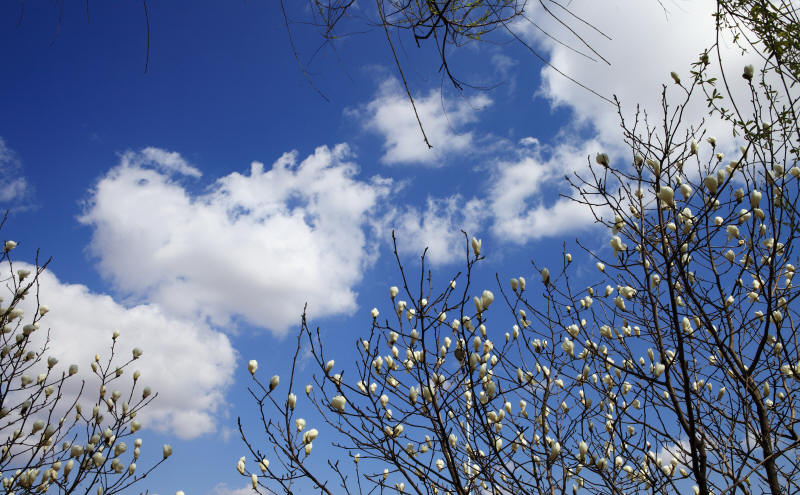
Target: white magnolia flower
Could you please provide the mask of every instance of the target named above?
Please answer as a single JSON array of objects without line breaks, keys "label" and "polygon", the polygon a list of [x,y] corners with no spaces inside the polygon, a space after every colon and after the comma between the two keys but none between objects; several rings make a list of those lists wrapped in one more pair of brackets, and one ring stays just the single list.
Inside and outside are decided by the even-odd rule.
[{"label": "white magnolia flower", "polygon": [[484,290],[482,293],[481,298],[481,302],[483,309],[488,309],[488,308],[494,300],[494,296],[492,292],[488,290]]},{"label": "white magnolia flower", "polygon": [[258,368],[258,362],[255,360],[250,360],[248,363],[248,371],[252,374],[250,375],[254,375]]},{"label": "white magnolia flower", "polygon": [[668,186],[661,186],[657,193],[658,198],[664,203],[670,206],[674,206],[674,192],[672,188]]},{"label": "white magnolia flower", "polygon": [[707,188],[712,194],[716,193],[718,186],[718,184],[717,177],[713,175],[708,175],[704,180],[704,184]]},{"label": "white magnolia flower", "polygon": [[761,200],[762,196],[761,192],[755,190],[751,192],[750,199],[751,208],[757,208]]},{"label": "white magnolia flower", "polygon": [[303,443],[307,445],[310,444],[318,437],[319,433],[317,429],[313,428],[304,433],[303,438]]},{"label": "white magnolia flower", "polygon": [[619,252],[623,252],[623,253],[627,250],[627,246],[623,243],[621,239],[618,235],[613,235],[609,243],[614,251],[614,255],[617,256]]},{"label": "white magnolia flower", "polygon": [[480,256],[482,240],[473,237],[471,242],[473,250],[474,253],[476,257]]},{"label": "white magnolia flower", "polygon": [[754,73],[754,68],[752,64],[747,64],[743,69],[742,77],[747,80],[750,81],[752,80]]},{"label": "white magnolia flower", "polygon": [[331,406],[335,409],[340,413],[344,412],[346,401],[345,397],[341,395],[336,395],[338,396],[333,397],[330,402]]}]

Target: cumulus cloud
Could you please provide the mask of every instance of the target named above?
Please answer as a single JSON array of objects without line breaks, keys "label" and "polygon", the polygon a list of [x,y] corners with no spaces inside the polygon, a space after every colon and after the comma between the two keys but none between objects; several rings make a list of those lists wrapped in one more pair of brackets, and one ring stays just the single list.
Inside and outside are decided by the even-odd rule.
[{"label": "cumulus cloud", "polygon": [[462,129],[467,125],[476,121],[479,111],[493,103],[486,95],[479,95],[469,98],[456,99],[444,98],[438,90],[432,90],[426,95],[414,98],[415,104],[429,141],[434,148],[429,149],[425,144],[418,124],[406,93],[396,79],[392,78],[382,83],[374,99],[359,109],[347,112],[352,116],[361,120],[365,129],[380,135],[384,139],[382,162],[388,164],[418,163],[433,166],[443,165],[447,156],[472,150],[474,142],[473,132]]},{"label": "cumulus cloud", "polygon": [[355,285],[360,282],[364,267],[374,261],[376,246],[368,242],[364,230],[371,213],[389,192],[391,182],[376,176],[368,181],[356,179],[357,169],[345,144],[333,148],[321,147],[300,162],[296,152],[283,154],[267,171],[262,163],[253,162],[249,174],[232,173],[217,180],[202,195],[188,192],[182,181],[200,174],[175,153],[149,148],[139,153],[129,152],[95,185],[79,222],[93,227],[91,251],[96,257],[101,274],[112,282],[116,289],[137,301],[155,302],[170,314],[182,317],[200,316],[216,326],[229,325],[239,316],[254,325],[283,335],[298,319],[306,301],[314,317],[346,313],[355,309]]},{"label": "cumulus cloud", "polygon": [[[629,125],[636,107],[647,113],[651,125],[656,125],[662,116],[661,87],[666,84],[668,101],[683,101],[685,91],[674,84],[669,72],[677,71],[686,86],[691,83],[690,66],[699,59],[699,54],[715,41],[713,5],[700,2],[644,2],[633,0],[624,0],[609,4],[587,1],[572,2],[568,8],[604,33],[577,22],[569,24],[596,50],[609,61],[610,66],[588,51],[575,36],[535,4],[527,17],[536,19],[537,27],[524,19],[514,23],[513,29],[549,58],[553,66],[608,98],[617,94]],[[499,162],[491,177],[492,232],[504,240],[519,243],[550,236],[559,236],[589,225],[595,220],[587,208],[564,198],[554,198],[551,191],[570,192],[563,175],[586,171],[586,157],[601,152],[608,153],[612,162],[624,166],[630,162],[631,152],[623,139],[616,107],[574,83],[548,66],[541,70],[542,82],[535,95],[546,98],[552,106],[571,109],[571,116],[552,142],[542,145],[533,136],[519,140],[518,158]],[[699,94],[684,114],[684,124],[679,136],[690,126],[698,126],[704,118],[707,133],[721,137],[730,135],[730,125],[708,116],[705,98]],[[734,45],[723,40],[721,48],[725,69],[735,93],[746,93],[747,85],[740,75],[744,64],[757,62],[753,54],[743,57]],[[737,152],[739,143],[726,140],[714,151]],[[578,48],[596,58],[594,62],[573,49]],[[700,153],[712,153],[711,147],[706,147]]]},{"label": "cumulus cloud", "polygon": [[543,238],[563,235],[589,226],[595,221],[588,208],[567,198],[558,196],[557,192],[570,193],[564,176],[585,169],[587,156],[600,145],[595,141],[587,141],[574,146],[567,140],[554,147],[542,146],[536,138],[522,138],[525,147],[514,160],[498,162],[493,170],[489,191],[489,207],[493,220],[491,228],[494,235],[505,241],[521,244]]},{"label": "cumulus cloud", "polygon": [[[215,430],[214,416],[224,403],[224,390],[231,384],[236,355],[227,337],[198,321],[189,321],[172,317],[155,304],[146,304],[127,307],[116,302],[109,295],[94,293],[84,285],[61,282],[49,268],[39,276],[39,300],[51,309],[40,322],[41,329],[33,335],[42,341],[49,329],[50,344],[48,354],[58,358],[60,367],[78,363],[80,376],[89,383],[94,383],[89,365],[95,354],[100,354],[103,363],[109,358],[112,332],[117,329],[121,334],[115,349],[120,363],[129,360],[133,347],[139,347],[145,352],[122,377],[124,386],[129,386],[133,370],[141,370],[139,391],[145,384],[160,394],[140,416],[146,428],[170,432],[182,438],[192,438]],[[29,297],[22,301],[26,316],[36,312],[36,299]],[[27,269],[32,271],[36,268],[26,263],[15,263],[15,269]],[[4,281],[10,276],[5,266],[0,275]]]},{"label": "cumulus cloud", "polygon": [[0,136],[0,202],[7,202],[18,201],[24,198],[28,193],[30,188],[26,179],[22,174],[22,169],[21,164],[16,155],[6,144],[4,139]]},{"label": "cumulus cloud", "polygon": [[[617,95],[622,103],[625,114],[630,118],[637,105],[651,117],[651,123],[661,117],[661,87],[668,85],[668,99],[678,102],[685,93],[675,86],[669,74],[676,70],[686,86],[690,81],[690,65],[697,61],[701,52],[713,44],[715,36],[713,3],[680,1],[656,2],[626,0],[610,3],[583,1],[570,3],[570,9],[602,31],[605,35],[579,23],[571,23],[595,50],[609,61],[610,65],[600,60],[593,62],[571,49],[578,48],[588,52],[573,35],[544,12],[539,4],[531,5],[530,17],[536,18],[539,26],[554,37],[549,37],[534,26],[524,21],[515,23],[514,29],[547,54],[553,66],[608,98]],[[542,68],[542,83],[537,94],[549,100],[554,107],[572,108],[573,125],[587,125],[594,130],[596,139],[611,152],[626,149],[619,130],[619,119],[615,106],[588,92],[549,67]],[[747,87],[740,75],[744,64],[758,62],[756,54],[743,57],[735,45],[723,39],[721,47],[726,73],[731,77],[732,89],[746,95]],[[698,98],[684,117],[684,123],[696,125],[708,114],[704,98]],[[706,123],[713,135],[730,134],[729,125],[711,118]]]},{"label": "cumulus cloud", "polygon": [[427,246],[426,260],[436,265],[463,260],[465,255],[463,230],[471,235],[477,235],[482,222],[486,216],[483,202],[475,198],[467,200],[458,194],[450,196],[441,198],[428,197],[424,210],[410,207],[400,210],[393,210],[384,217],[384,224],[387,230],[394,229],[398,240],[398,248],[401,253],[420,256]]}]

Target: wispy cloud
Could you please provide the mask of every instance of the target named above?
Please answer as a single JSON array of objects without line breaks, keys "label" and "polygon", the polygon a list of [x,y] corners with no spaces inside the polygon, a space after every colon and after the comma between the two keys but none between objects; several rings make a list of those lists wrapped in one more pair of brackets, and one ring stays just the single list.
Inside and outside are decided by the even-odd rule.
[{"label": "wispy cloud", "polygon": [[402,207],[388,211],[382,221],[386,232],[395,229],[398,240],[398,248],[401,253],[420,256],[427,247],[426,260],[436,265],[448,263],[465,259],[463,230],[470,234],[477,234],[479,229],[486,219],[487,214],[484,210],[484,202],[475,198],[467,199],[458,194],[449,196],[438,198],[428,197],[424,209],[412,207]]},{"label": "wispy cloud", "polygon": [[30,187],[27,180],[22,174],[22,166],[14,151],[7,146],[4,139],[0,136],[0,203],[5,203],[18,202],[24,199],[29,195]]}]

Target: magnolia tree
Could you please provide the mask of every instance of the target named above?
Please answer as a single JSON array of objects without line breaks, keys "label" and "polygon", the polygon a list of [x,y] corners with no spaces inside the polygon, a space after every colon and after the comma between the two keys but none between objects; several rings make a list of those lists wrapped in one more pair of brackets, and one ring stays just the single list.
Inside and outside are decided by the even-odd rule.
[{"label": "magnolia tree", "polygon": [[[127,359],[116,352],[119,332],[114,331],[108,356],[96,355],[90,365],[93,378],[87,381],[80,378],[78,365],[61,366],[57,359],[48,355],[51,348],[50,331],[41,329],[49,310],[39,299],[39,277],[48,263],[31,270],[15,267],[10,255],[17,242],[5,241],[0,257],[0,261],[5,267],[0,273],[9,293],[6,305],[0,308],[0,473],[3,493],[13,494],[44,493],[95,493],[99,494],[131,493],[132,486],[144,478],[172,454],[171,446],[164,444],[161,459],[149,468],[136,468],[143,447],[141,438],[132,438],[142,426],[137,416],[155,397],[150,388],[141,386],[139,371],[129,371],[143,352],[137,347]],[[22,308],[24,298],[34,299],[36,303],[24,305],[35,308],[34,314],[26,314]]]},{"label": "magnolia tree", "polygon": [[[792,283],[798,261],[793,246],[800,234],[797,97],[791,83],[798,76],[767,49],[762,67],[745,66],[735,77],[711,78],[709,51],[702,54],[685,82],[673,72],[674,85],[663,90],[663,117],[656,123],[642,115],[621,124],[632,160],[618,164],[599,152],[584,172],[571,178],[575,200],[587,206],[607,230],[573,256],[564,250],[559,266],[535,266],[540,276],[534,282],[518,277],[489,290],[471,283],[483,256],[480,239],[466,242],[465,269],[448,283],[436,287],[422,257],[419,275],[413,278],[399,261],[398,285],[388,288],[386,307],[371,309],[371,328],[354,343],[358,357],[343,364],[326,350],[320,333],[302,320],[294,363],[287,376],[260,380],[255,360],[248,363],[264,434],[254,435],[239,423],[248,453],[235,465],[258,493],[293,492],[306,487],[320,492],[504,493],[611,493],[782,494],[800,492],[798,401],[800,374],[797,290]],[[731,124],[732,138],[720,140],[681,120],[698,98]],[[309,386],[296,382],[296,368],[308,353],[318,370]],[[317,460],[313,450],[320,440],[337,448],[335,458]],[[748,103],[731,99],[730,93],[746,90]],[[588,276],[580,273],[589,262],[595,267]],[[728,88],[724,99],[718,85]]]}]

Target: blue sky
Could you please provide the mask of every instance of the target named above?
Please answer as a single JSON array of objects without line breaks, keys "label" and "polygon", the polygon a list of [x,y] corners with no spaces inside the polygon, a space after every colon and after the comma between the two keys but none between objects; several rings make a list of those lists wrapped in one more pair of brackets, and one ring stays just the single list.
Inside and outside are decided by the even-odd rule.
[{"label": "blue sky", "polygon": [[[593,243],[592,216],[557,195],[568,192],[563,176],[583,168],[589,155],[605,150],[615,159],[628,159],[613,107],[551,71],[522,47],[512,44],[469,45],[453,55],[453,68],[467,81],[495,89],[458,93],[442,78],[430,47],[418,49],[403,37],[402,59],[433,149],[424,146],[381,31],[355,35],[319,52],[310,66],[314,82],[330,101],[317,95],[298,70],[275,2],[195,2],[190,6],[155,2],[150,6],[150,55],[145,74],[145,17],[138,3],[92,3],[89,23],[82,5],[66,5],[57,31],[59,13],[51,4],[27,2],[20,24],[18,3],[0,5],[0,200],[12,212],[2,237],[19,241],[17,260],[32,262],[36,248],[54,260],[42,291],[56,344],[63,337],[64,358],[84,362],[105,347],[112,330],[120,328],[126,345],[143,347],[142,370],[160,396],[145,426],[145,445],[174,444],[172,461],[147,481],[151,493],[232,494],[246,485],[233,469],[241,451],[235,420],[255,413],[247,394],[247,359],[259,359],[263,369],[285,370],[293,347],[292,335],[306,300],[311,320],[330,338],[331,351],[345,361],[362,328],[369,329],[369,308],[387,303],[387,288],[398,282],[388,234],[396,228],[403,257],[412,265],[426,245],[436,276],[446,281],[463,263],[464,241],[460,228],[482,239],[487,259],[477,282],[492,288],[494,275],[534,277],[530,261],[556,264],[562,243],[579,237]],[[629,112],[638,101],[652,110],[671,69],[684,73],[713,36],[708,4],[618,1],[603,7],[577,0],[571,6],[613,39],[587,29],[584,34],[612,65],[579,56],[522,22],[517,32],[558,67],[606,96],[618,94]],[[307,60],[320,43],[312,32],[295,31],[300,58]],[[570,45],[578,44],[533,6],[529,15]]]}]

